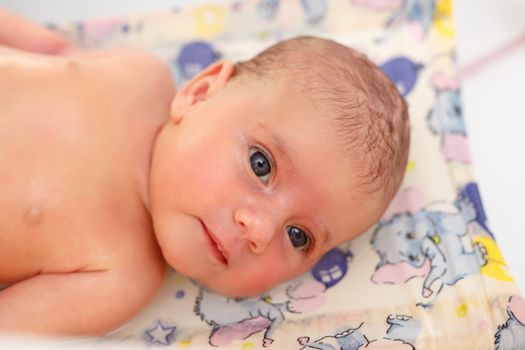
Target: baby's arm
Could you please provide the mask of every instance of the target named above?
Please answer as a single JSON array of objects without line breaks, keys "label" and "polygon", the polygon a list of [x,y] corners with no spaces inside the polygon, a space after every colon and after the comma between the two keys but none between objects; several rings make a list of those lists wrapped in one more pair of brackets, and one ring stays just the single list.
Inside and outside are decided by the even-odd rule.
[{"label": "baby's arm", "polygon": [[45,28],[4,10],[0,9],[0,45],[36,53],[56,55],[54,54],[60,54],[68,50],[69,46],[68,42],[55,33]]},{"label": "baby's arm", "polygon": [[157,290],[163,278],[163,271],[149,271],[138,274],[128,270],[111,270],[95,272],[80,272],[60,274],[42,274],[18,283],[0,292],[0,330],[29,331],[43,333],[71,335],[101,335],[117,327],[129,319],[148,302]]}]

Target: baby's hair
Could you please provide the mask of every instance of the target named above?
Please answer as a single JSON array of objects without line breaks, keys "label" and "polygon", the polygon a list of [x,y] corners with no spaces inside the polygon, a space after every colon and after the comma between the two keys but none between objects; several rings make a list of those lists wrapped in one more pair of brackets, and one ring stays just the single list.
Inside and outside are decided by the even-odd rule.
[{"label": "baby's hair", "polygon": [[368,193],[381,192],[388,203],[398,190],[404,174],[407,162],[410,133],[407,105],[397,89],[383,72],[363,55],[334,41],[314,37],[302,36],[282,41],[268,48],[250,60],[237,63],[236,76],[242,77],[273,78],[283,78],[283,72],[286,79],[294,81],[312,101],[323,108],[323,113],[328,113],[337,123],[337,131],[340,135],[345,151],[351,151],[360,166],[357,175],[361,177]]}]

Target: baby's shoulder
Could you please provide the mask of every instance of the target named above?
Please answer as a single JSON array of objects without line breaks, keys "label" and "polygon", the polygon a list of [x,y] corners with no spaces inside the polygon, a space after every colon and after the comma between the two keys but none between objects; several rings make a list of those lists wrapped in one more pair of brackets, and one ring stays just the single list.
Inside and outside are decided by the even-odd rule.
[{"label": "baby's shoulder", "polygon": [[105,51],[91,52],[82,53],[77,56],[72,56],[77,58],[79,63],[92,72],[91,77],[99,79],[108,83],[116,83],[120,88],[130,92],[137,91],[144,93],[152,93],[158,96],[166,95],[171,98],[174,92],[174,84],[171,73],[167,64],[155,56],[143,50],[130,48],[118,48]]}]

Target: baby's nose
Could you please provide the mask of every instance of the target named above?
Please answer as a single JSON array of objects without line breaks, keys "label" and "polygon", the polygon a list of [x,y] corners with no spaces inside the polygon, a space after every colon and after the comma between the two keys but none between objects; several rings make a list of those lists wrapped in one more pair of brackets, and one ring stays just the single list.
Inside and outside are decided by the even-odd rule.
[{"label": "baby's nose", "polygon": [[278,230],[278,225],[274,224],[278,219],[273,215],[271,213],[260,210],[245,207],[237,209],[234,213],[234,221],[239,226],[243,236],[247,241],[251,251],[257,254],[260,254],[264,252],[277,234]]}]

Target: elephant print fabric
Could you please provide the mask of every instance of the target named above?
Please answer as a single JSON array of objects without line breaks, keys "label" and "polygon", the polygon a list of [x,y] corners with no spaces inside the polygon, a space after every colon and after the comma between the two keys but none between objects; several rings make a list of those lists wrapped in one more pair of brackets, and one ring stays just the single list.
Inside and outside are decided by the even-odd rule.
[{"label": "elephant print fabric", "polygon": [[299,35],[315,35],[336,40],[365,54],[383,70],[407,101],[410,116],[411,146],[404,180],[399,191],[379,222],[362,235],[327,252],[309,272],[260,295],[244,299],[228,298],[205,289],[174,271],[170,271],[161,291],[153,302],[125,326],[94,341],[126,347],[128,343],[140,348],[201,349],[338,349],[448,349],[525,349],[525,305],[497,243],[498,232],[491,232],[476,180],[468,146],[468,128],[463,117],[460,83],[456,69],[452,0],[205,0],[197,1],[181,0],[163,11],[118,18],[99,19],[70,23],[54,23],[50,26],[78,45],[91,49],[125,45],[145,48],[169,64],[177,87],[219,59],[246,60],[279,40]]},{"label": "elephant print fabric", "polygon": [[194,311],[202,320],[212,327],[209,337],[209,344],[213,346],[228,345],[235,340],[248,339],[251,335],[259,332],[263,333],[261,345],[265,348],[274,342],[274,333],[285,320],[286,315],[306,313],[321,308],[325,302],[324,294],[328,288],[334,287],[345,275],[348,269],[347,265],[352,255],[349,250],[344,251],[340,248],[334,248],[326,254],[313,268],[310,273],[286,284],[284,298],[279,302],[273,302],[270,294],[248,299],[237,299],[220,296],[201,287],[195,302]]},{"label": "elephant print fabric", "polygon": [[298,343],[303,346],[300,350],[309,349],[332,350],[346,350],[383,349],[414,350],[415,348],[412,344],[419,335],[421,330],[421,323],[417,320],[410,316],[402,315],[389,315],[386,321],[388,328],[385,335],[380,339],[370,339],[365,335],[361,329],[363,325],[363,322],[356,328],[348,328],[342,332],[331,335],[327,335],[319,339],[311,341],[309,336],[304,336],[297,339]]},{"label": "elephant print fabric", "polygon": [[457,161],[466,163],[470,163],[470,155],[466,135],[466,128],[462,112],[462,106],[458,86],[459,84],[455,78],[447,76],[438,72],[432,79],[432,83],[435,89],[435,101],[434,105],[427,115],[427,125],[430,130],[441,138],[441,149],[443,154],[447,161]]},{"label": "elephant print fabric", "polygon": [[[457,210],[453,213],[448,213],[423,209],[413,213],[400,213],[393,216],[390,220],[380,223],[372,237],[371,244],[381,259],[371,280],[376,283],[403,283],[415,277],[424,277],[421,290],[421,296],[426,299],[437,295],[445,285],[453,285],[459,280],[475,273],[479,273],[482,266],[487,263],[487,253],[485,247],[477,243],[469,247],[465,246],[463,238],[468,234],[468,224],[474,221],[477,215],[474,205],[466,198],[459,198],[454,204]],[[429,304],[421,303],[422,307]]]}]

